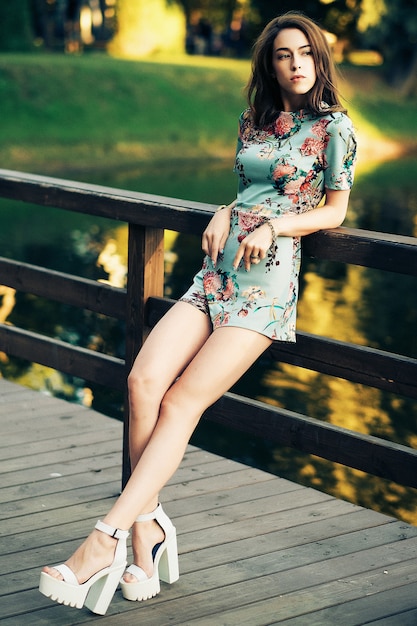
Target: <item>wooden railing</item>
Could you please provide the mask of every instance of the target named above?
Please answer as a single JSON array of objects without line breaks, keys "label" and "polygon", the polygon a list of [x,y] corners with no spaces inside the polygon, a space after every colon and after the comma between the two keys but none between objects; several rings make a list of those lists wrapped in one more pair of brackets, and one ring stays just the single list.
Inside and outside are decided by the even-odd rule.
[{"label": "wooden railing", "polygon": [[[125,359],[120,359],[43,336],[9,325],[0,324],[0,352],[49,366],[62,372],[125,392],[127,374],[147,332],[171,305],[172,301],[163,298],[163,229],[200,235],[215,209],[211,205],[183,201],[0,169],[0,197],[123,221],[129,225],[127,289],[120,289],[86,279],[6,259],[0,257],[0,283],[21,291],[126,320]],[[417,487],[417,451],[412,448],[324,423],[307,416],[228,393],[204,413],[206,418],[275,442],[391,480],[406,486]],[[402,356],[306,333],[298,332],[295,346],[274,342],[269,351],[276,360],[417,399],[417,359]],[[417,242],[415,238],[344,228],[339,228],[304,237],[303,255],[417,276]],[[129,476],[128,441],[129,420],[126,414],[124,436],[123,481]]]}]

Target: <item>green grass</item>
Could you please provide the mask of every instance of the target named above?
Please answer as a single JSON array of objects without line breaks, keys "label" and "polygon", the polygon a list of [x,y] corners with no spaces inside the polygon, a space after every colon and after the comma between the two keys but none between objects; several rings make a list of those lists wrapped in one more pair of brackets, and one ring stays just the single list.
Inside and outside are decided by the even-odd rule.
[{"label": "green grass", "polygon": [[48,169],[76,162],[92,165],[119,164],[140,160],[157,160],[168,157],[173,161],[206,155],[217,156],[234,149],[238,113],[244,105],[243,88],[248,64],[243,62],[227,63],[218,67],[123,61],[102,55],[77,57],[33,55],[0,56],[0,98],[3,123],[0,153],[1,160],[24,169],[37,162]]},{"label": "green grass", "polygon": [[[186,57],[180,62],[137,62],[114,59],[103,54],[87,54],[81,57],[35,53],[23,55],[0,55],[0,106],[2,122],[0,130],[0,166],[48,174],[65,174],[70,170],[121,168],[137,163],[163,162],[174,163],[187,160],[232,158],[236,139],[237,116],[245,105],[243,90],[250,67],[248,61]],[[376,68],[348,68],[344,70],[349,111],[357,125],[362,126],[369,137],[373,134],[408,143],[416,135],[417,101],[403,101],[380,80]]]},{"label": "green grass", "polygon": [[382,68],[360,68],[351,66],[344,71],[348,83],[352,84],[354,114],[356,113],[366,120],[369,125],[374,127],[379,133],[390,139],[402,141],[415,146],[417,139],[417,97],[402,97],[396,88],[388,86],[382,75]]}]

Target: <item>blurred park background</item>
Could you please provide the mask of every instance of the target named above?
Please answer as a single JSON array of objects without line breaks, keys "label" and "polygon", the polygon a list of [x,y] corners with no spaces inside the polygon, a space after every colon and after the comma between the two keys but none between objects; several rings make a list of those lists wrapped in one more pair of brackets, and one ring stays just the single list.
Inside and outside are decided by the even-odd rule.
[{"label": "blurred park background", "polygon": [[[233,168],[238,115],[245,106],[244,89],[250,70],[252,42],[269,19],[286,10],[301,10],[318,21],[326,31],[338,64],[345,103],[357,129],[360,147],[357,175],[345,226],[417,237],[417,13],[415,0],[307,0],[295,2],[262,0],[16,0],[0,3],[0,167],[161,195],[218,204],[233,200],[236,184]],[[417,290],[413,278],[352,266],[303,260],[298,329],[413,357],[417,357]],[[236,388],[237,392],[332,423],[416,447],[416,401],[261,358]],[[127,227],[113,221],[0,200],[0,255],[124,287],[126,272]],[[194,443],[379,511],[417,524],[416,491],[302,453],[248,438],[202,422],[195,435]],[[0,321],[123,358],[123,329],[120,322],[0,287]],[[0,376],[74,402],[80,402],[120,419],[124,399],[112,391],[0,353]],[[202,261],[199,238],[166,232],[166,296],[180,297]]]}]

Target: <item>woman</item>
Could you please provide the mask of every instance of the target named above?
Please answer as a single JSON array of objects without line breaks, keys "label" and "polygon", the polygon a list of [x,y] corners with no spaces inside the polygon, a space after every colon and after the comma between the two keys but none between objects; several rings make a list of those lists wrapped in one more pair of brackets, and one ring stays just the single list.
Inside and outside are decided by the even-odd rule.
[{"label": "woman", "polygon": [[[237,199],[218,208],[202,236],[202,247],[207,256],[189,291],[176,303],[152,331],[136,359],[129,378],[131,478],[109,513],[64,565],[43,568],[39,590],[58,602],[80,607],[84,604],[94,612],[104,614],[122,575],[121,585],[124,598],[141,601],[159,593],[159,579],[172,583],[179,577],[175,528],[158,503],[158,493],[178,467],[192,433],[205,409],[223,395],[268,347],[273,340],[295,341],[295,321],[300,259],[300,236],[341,225],[345,217],[352,180],[356,146],[351,123],[340,103],[335,85],[334,68],[326,39],[318,26],[302,14],[288,13],[268,23],[255,45],[251,78],[247,87],[249,107],[241,116],[235,170],[239,178]],[[126,537],[131,527],[134,562],[123,574],[126,560]]]}]

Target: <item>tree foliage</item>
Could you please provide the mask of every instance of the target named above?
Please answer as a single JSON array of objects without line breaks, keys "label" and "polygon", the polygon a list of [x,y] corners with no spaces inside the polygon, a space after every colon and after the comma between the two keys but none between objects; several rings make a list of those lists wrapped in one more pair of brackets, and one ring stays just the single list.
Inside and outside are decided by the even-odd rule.
[{"label": "tree foliage", "polygon": [[26,51],[31,50],[33,39],[32,25],[30,7],[30,0],[14,0],[7,2],[0,2],[0,51],[12,52],[21,51]]},{"label": "tree foliage", "polygon": [[301,12],[317,22],[325,29],[344,39],[352,39],[356,30],[357,21],[360,14],[360,10],[361,0],[334,0],[330,2],[321,2],[317,0],[299,0],[294,7],[294,0],[281,0],[279,4],[270,2],[270,0],[251,0],[252,5],[257,9],[260,17],[261,26],[280,14],[296,10]]},{"label": "tree foliage", "polygon": [[159,52],[171,52],[178,53],[184,51],[185,43],[185,16],[178,3],[172,0],[153,0],[151,4],[146,0],[118,0],[116,5],[117,31],[108,49],[110,53],[120,56],[135,58],[145,57]]},{"label": "tree foliage", "polygon": [[368,19],[358,24],[363,33],[363,44],[380,51],[384,60],[385,76],[391,84],[400,88],[405,95],[411,93],[416,89],[417,75],[417,13],[415,0],[363,0],[364,4],[368,10]]}]

